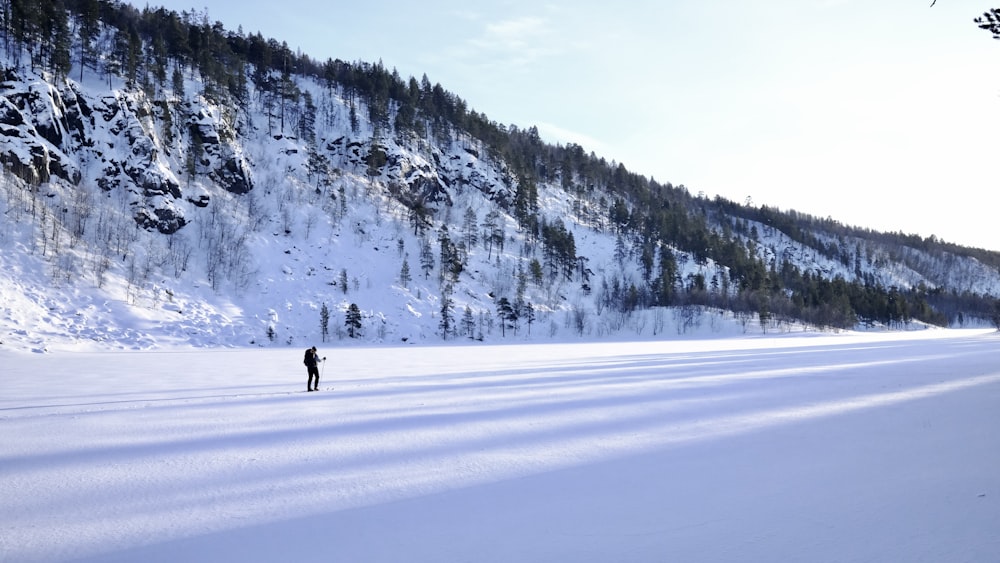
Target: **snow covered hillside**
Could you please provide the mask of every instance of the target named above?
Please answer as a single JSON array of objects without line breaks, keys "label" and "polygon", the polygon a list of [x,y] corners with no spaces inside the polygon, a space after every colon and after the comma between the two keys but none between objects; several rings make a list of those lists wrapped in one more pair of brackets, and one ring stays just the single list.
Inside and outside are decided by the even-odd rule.
[{"label": "snow covered hillside", "polygon": [[[603,187],[577,186],[575,172],[535,184],[479,138],[453,124],[436,121],[420,135],[402,126],[403,106],[389,103],[381,116],[352,89],[305,75],[280,76],[282,98],[264,87],[280,78],[246,69],[240,104],[220,90],[219,85],[174,61],[174,80],[141,87],[92,68],[58,80],[6,51],[0,85],[0,160],[5,164],[0,180],[0,292],[0,347],[36,350],[106,348],[143,349],[171,346],[303,346],[322,342],[539,341],[605,338],[659,338],[697,333],[738,334],[802,329],[801,317],[772,311],[775,298],[790,302],[792,290],[739,288],[730,265],[703,256],[703,249],[672,248],[614,225],[608,215],[628,216],[627,204]],[[890,249],[874,241],[815,234],[823,252],[763,223],[712,217],[713,236],[739,226],[737,251],[746,246],[761,263],[759,278],[790,264],[812,278],[862,280],[891,300],[888,288],[1000,296],[1000,273],[969,255]],[[980,308],[968,316],[940,315],[955,326],[989,326],[991,313]],[[867,325],[908,327],[909,313]],[[844,319],[843,308],[816,294],[814,301]],[[426,91],[449,100],[447,92],[425,86]],[[517,212],[531,206],[531,225]],[[726,304],[741,291],[741,308]],[[845,248],[840,258],[831,257],[829,248]]]},{"label": "snow covered hillside", "polygon": [[[395,342],[441,339],[441,235],[477,238],[488,215],[498,239],[468,249],[464,271],[452,296],[456,327],[468,306],[474,324],[465,335],[487,340],[500,336],[493,295],[514,295],[519,274],[525,277],[524,236],[497,202],[514,197],[503,164],[482,162],[472,140],[436,147],[415,139],[406,147],[389,138],[381,142],[387,156],[386,170],[377,180],[367,176],[363,155],[372,149],[370,124],[351,134],[346,102],[315,86],[315,98],[331,110],[326,119],[333,125],[317,143],[330,149],[322,172],[309,165],[309,149],[303,140],[262,132],[262,116],[252,116],[238,144],[222,145],[220,136],[234,136],[218,109],[201,97],[185,103],[203,139],[217,142],[198,166],[211,172],[194,180],[180,178],[175,171],[184,169],[184,146],[169,146],[150,102],[94,82],[88,87],[69,82],[64,91],[44,86],[41,77],[26,71],[5,84],[9,110],[25,113],[38,106],[33,127],[24,119],[23,137],[7,137],[5,148],[33,170],[31,156],[39,154],[50,180],[34,192],[8,174],[0,184],[0,210],[6,217],[0,236],[7,251],[0,255],[0,284],[6,299],[0,311],[0,337],[6,347],[39,350],[96,343],[113,347],[144,348],[180,343],[202,346],[295,345],[322,341],[320,312],[325,304],[332,313],[328,338],[344,338],[344,314],[352,302],[362,311],[361,340]],[[656,320],[616,318],[598,322],[586,318],[593,306],[577,284],[559,283],[523,287],[537,314],[533,327],[519,327],[519,338],[620,333],[630,320],[629,335],[655,335],[674,328],[662,311]],[[566,193],[545,185],[539,197],[546,215],[564,221],[598,277],[620,269],[612,260],[614,238],[575,219]],[[447,198],[447,206],[416,235],[407,210],[393,197],[390,177]],[[238,186],[220,187],[213,170],[240,170]],[[67,117],[67,107],[105,108],[85,116]],[[47,141],[42,131],[60,131],[57,144]],[[79,122],[80,134],[71,134],[63,121]],[[142,218],[153,230],[136,229],[135,216]],[[114,240],[114,254],[98,242]],[[472,227],[461,224],[471,212]]]},{"label": "snow covered hillside", "polygon": [[1000,558],[1000,419],[1000,350],[995,330],[939,330],[869,334],[770,336],[660,342],[326,348],[320,393],[306,393],[300,350],[273,349],[31,354],[0,350],[4,389],[0,397],[0,560],[14,562],[207,561],[522,562],[700,562],[844,561],[985,562]]}]

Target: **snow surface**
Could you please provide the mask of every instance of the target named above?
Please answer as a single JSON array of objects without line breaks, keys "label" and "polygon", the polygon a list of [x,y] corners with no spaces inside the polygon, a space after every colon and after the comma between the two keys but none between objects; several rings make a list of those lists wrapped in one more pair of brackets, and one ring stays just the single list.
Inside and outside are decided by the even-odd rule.
[{"label": "snow surface", "polygon": [[317,561],[376,562],[837,561],[1000,561],[1000,341],[994,330],[932,330],[909,333],[811,334],[639,342],[326,348],[321,393],[306,393],[299,348],[27,353],[0,349],[0,561]]}]

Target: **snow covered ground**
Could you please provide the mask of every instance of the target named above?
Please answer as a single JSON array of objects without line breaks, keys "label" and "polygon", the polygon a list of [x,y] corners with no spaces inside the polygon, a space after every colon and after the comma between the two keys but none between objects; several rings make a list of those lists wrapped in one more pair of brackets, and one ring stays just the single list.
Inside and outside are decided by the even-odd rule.
[{"label": "snow covered ground", "polygon": [[0,561],[63,561],[584,562],[631,561],[987,562],[1000,559],[1000,339],[994,331],[933,330],[908,333],[767,336],[650,342],[327,348],[321,393],[306,393],[299,348],[50,353],[0,352]]}]

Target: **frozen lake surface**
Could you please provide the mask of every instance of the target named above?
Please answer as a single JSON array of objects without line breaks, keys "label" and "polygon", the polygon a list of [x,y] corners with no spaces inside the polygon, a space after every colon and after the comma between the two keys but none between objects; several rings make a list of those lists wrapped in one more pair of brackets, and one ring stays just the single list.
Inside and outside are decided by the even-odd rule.
[{"label": "frozen lake surface", "polygon": [[300,349],[271,349],[37,354],[1,352],[0,437],[0,561],[220,561],[474,562],[997,561],[1000,557],[1000,339],[993,331],[934,330],[915,333],[810,335],[625,343],[327,348],[320,393],[307,393]]}]

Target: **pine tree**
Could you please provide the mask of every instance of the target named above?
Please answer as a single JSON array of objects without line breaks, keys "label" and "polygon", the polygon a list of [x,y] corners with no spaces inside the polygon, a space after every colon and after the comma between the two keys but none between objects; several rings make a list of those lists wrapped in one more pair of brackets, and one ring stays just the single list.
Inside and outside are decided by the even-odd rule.
[{"label": "pine tree", "polygon": [[430,243],[428,240],[424,240],[421,246],[420,260],[422,269],[426,280],[429,276],[429,274],[433,268],[435,263],[433,251]]},{"label": "pine tree", "polygon": [[525,321],[528,327],[528,335],[530,336],[531,326],[536,319],[535,309],[532,304],[529,302],[524,305],[524,315]]},{"label": "pine tree", "polygon": [[351,303],[349,306],[345,316],[345,325],[349,338],[354,338],[360,335],[360,331],[362,327],[362,319],[360,309],[355,303]]},{"label": "pine tree", "polygon": [[463,315],[460,326],[463,334],[470,338],[474,338],[475,320],[471,309],[467,304],[464,309]]},{"label": "pine tree", "polygon": [[467,248],[470,249],[474,248],[478,241],[478,221],[476,213],[471,206],[466,208],[463,220],[462,234]]},{"label": "pine tree", "polygon": [[678,270],[678,266],[673,253],[667,245],[661,245],[660,250],[660,274],[658,287],[660,292],[657,298],[659,305],[664,306],[672,305],[674,301],[675,291],[674,284]]},{"label": "pine tree", "polygon": [[338,283],[340,286],[342,293],[346,295],[348,292],[348,275],[346,269],[341,269],[339,274]]},{"label": "pine tree", "polygon": [[520,261],[517,266],[516,279],[516,287],[515,304],[519,309],[525,302],[525,294],[527,286],[527,275]]},{"label": "pine tree", "polygon": [[544,272],[543,268],[541,264],[537,259],[533,258],[530,263],[529,266],[531,274],[531,279],[533,283],[537,286],[541,286],[544,280]]},{"label": "pine tree", "polygon": [[67,77],[71,69],[71,56],[70,52],[71,44],[67,11],[59,3],[46,3],[44,22],[45,26],[46,42],[49,46],[48,63],[50,69],[57,77]]},{"label": "pine tree", "polygon": [[505,336],[505,330],[507,327],[514,328],[516,327],[517,313],[514,307],[510,302],[508,298],[504,297],[498,301],[497,308],[497,312],[501,322],[502,336]]},{"label": "pine tree", "polygon": [[454,253],[448,231],[447,225],[442,225],[439,230],[438,238],[439,248],[439,281],[443,282],[451,271],[454,258]]},{"label": "pine tree", "polygon": [[404,258],[400,271],[400,276],[399,278],[400,284],[404,289],[408,288],[408,284],[410,283],[411,279],[410,268],[408,264],[408,260]]},{"label": "pine tree", "polygon": [[442,338],[446,341],[449,335],[454,329],[453,306],[454,303],[450,295],[451,291],[449,288],[442,292],[440,314],[439,328],[441,329]]},{"label": "pine tree", "polygon": [[329,331],[329,323],[330,315],[329,310],[326,304],[324,303],[320,311],[320,324],[322,339],[323,342],[326,342]]},{"label": "pine tree", "polygon": [[624,262],[628,255],[628,253],[623,236],[619,233],[616,238],[614,254],[614,258],[620,269],[624,267]]},{"label": "pine tree", "polygon": [[497,246],[499,252],[503,252],[503,244],[505,237],[500,211],[494,210],[487,214],[482,225],[484,229],[484,236],[483,241],[486,246],[488,253],[488,259],[492,257],[493,246]]}]

